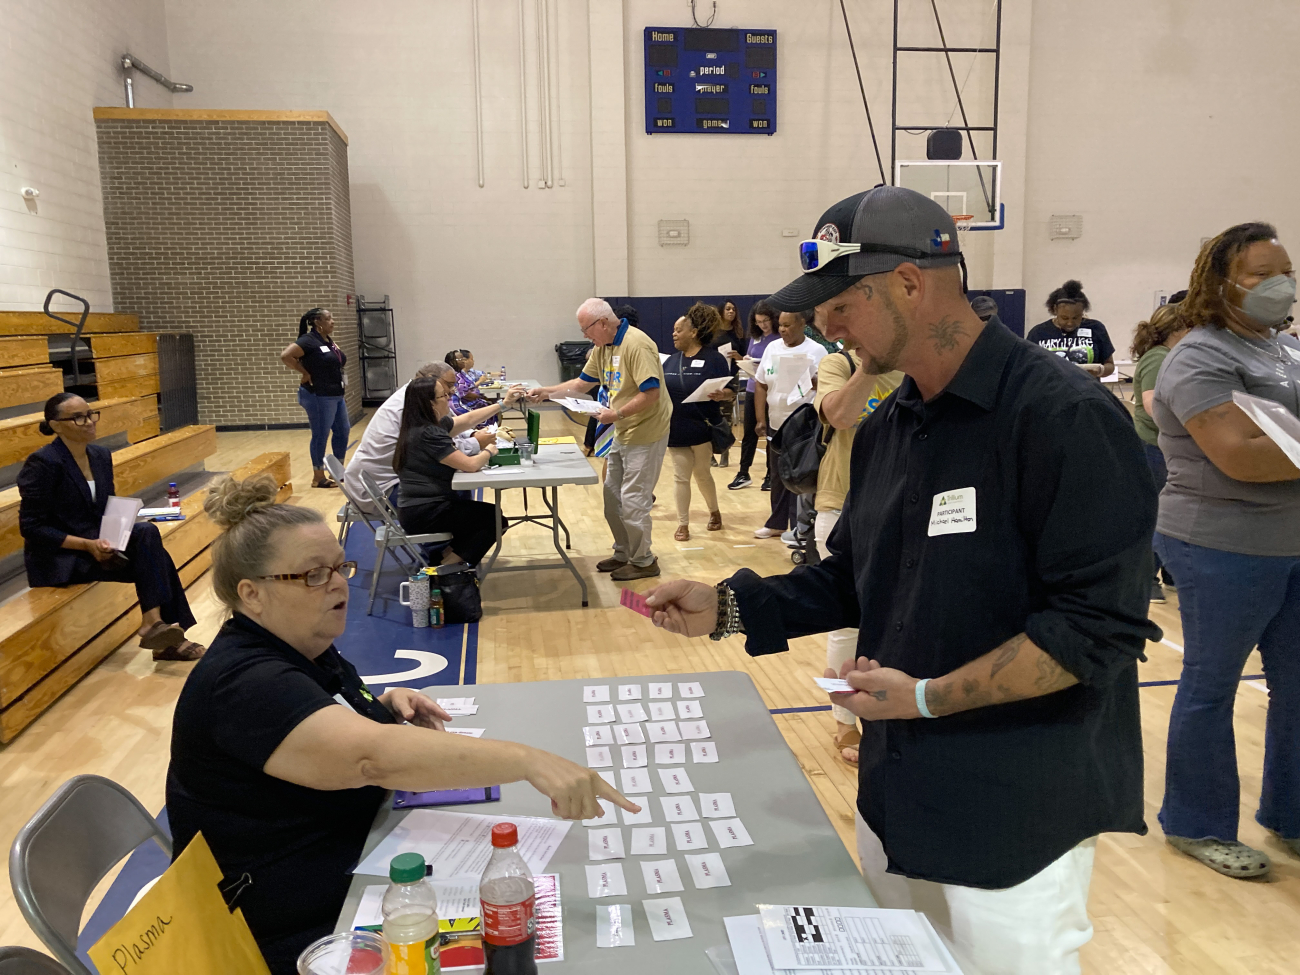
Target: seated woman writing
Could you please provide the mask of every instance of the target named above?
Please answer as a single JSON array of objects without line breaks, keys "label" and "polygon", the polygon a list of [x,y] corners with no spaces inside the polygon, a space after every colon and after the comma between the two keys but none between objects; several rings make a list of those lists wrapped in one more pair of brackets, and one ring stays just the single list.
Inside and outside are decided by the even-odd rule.
[{"label": "seated woman writing", "polygon": [[31,587],[63,587],[96,581],[130,582],[135,585],[142,617],[139,633],[141,647],[152,651],[154,660],[195,661],[204,654],[204,647],[185,639],[184,632],[195,624],[180,578],[155,524],[134,524],[125,551],[117,552],[99,534],[108,498],[114,494],[112,452],[95,444],[99,414],[78,395],[63,391],[46,401],[40,433],[56,436],[52,442],[28,456],[17,478],[20,495],[19,526],[24,542],[24,562]]},{"label": "seated woman writing", "polygon": [[550,798],[554,814],[570,820],[599,816],[598,796],[632,811],[638,809],[591,770],[525,744],[452,735],[441,730],[447,716],[430,699],[409,688],[392,688],[376,699],[333,643],[345,630],[350,578],[355,571],[320,514],[311,508],[275,503],[276,485],[264,476],[239,483],[227,480],[212,490],[204,509],[225,531],[213,546],[212,589],[233,614],[187,680],[175,707],[166,798],[176,855],[201,831],[221,868],[226,899],[241,908],[273,975],[292,975],[301,949],[333,930],[369,830],[390,789],[419,791],[481,787],[524,780]]}]

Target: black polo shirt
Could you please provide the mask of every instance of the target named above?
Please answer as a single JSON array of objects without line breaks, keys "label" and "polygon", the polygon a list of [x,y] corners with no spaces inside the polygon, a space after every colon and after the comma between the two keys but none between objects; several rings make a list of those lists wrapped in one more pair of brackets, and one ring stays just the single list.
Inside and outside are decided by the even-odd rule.
[{"label": "black polo shirt", "polygon": [[700,403],[684,403],[685,398],[698,390],[704,380],[725,377],[731,374],[728,362],[713,347],[705,347],[689,358],[680,350],[663,363],[663,369],[667,390],[672,401],[673,410],[670,422],[668,447],[687,447],[711,442],[712,436],[711,424],[718,424],[722,418],[719,401],[710,400]]},{"label": "black polo shirt", "polygon": [[294,971],[292,960],[312,939],[332,931],[369,829],[387,793],[377,786],[323,792],[268,776],[262,769],[273,752],[296,726],[318,709],[341,704],[379,723],[396,723],[386,708],[370,695],[354,667],[332,647],[312,661],[245,616],[235,614],[224,626],[186,681],[175,708],[166,801],[177,856],[199,831],[206,839],[223,874],[223,886],[236,884],[245,873],[252,879],[232,906],[239,906],[273,970]]},{"label": "black polo shirt", "polygon": [[[925,880],[994,889],[1020,884],[1085,839],[1107,831],[1143,832],[1143,764],[1136,663],[1160,630],[1147,620],[1156,491],[1129,416],[1113,395],[1076,367],[1002,329],[985,327],[947,389],[926,404],[911,378],[860,426],[854,442],[845,510],[829,540],[830,558],[766,580],[745,569],[732,579],[752,656],[785,650],[789,638],[845,627],[859,628],[858,653],[917,678],[940,678],[1023,632],[1081,682],[1055,694],[928,719],[863,722],[858,808],[889,854],[890,871]],[[939,494],[973,488],[977,515],[973,532],[930,534]]]},{"label": "black polo shirt", "polygon": [[300,361],[311,377],[310,391],[319,396],[341,396],[345,393],[343,372],[347,356],[331,339],[326,339],[312,328],[295,341],[304,352]]}]

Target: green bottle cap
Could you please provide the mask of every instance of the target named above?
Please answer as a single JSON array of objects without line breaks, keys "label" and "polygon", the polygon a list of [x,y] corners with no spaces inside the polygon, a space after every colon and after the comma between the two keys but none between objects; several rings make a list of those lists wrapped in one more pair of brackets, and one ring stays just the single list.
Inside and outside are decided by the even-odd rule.
[{"label": "green bottle cap", "polygon": [[424,879],[426,875],[426,863],[422,855],[415,853],[403,853],[393,858],[390,863],[390,880],[395,883],[412,883]]}]

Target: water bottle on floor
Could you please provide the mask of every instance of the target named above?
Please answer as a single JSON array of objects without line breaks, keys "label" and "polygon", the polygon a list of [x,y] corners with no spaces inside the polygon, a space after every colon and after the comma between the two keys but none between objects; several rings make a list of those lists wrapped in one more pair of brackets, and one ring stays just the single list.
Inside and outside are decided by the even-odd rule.
[{"label": "water bottle on floor", "polygon": [[535,958],[536,937],[535,890],[529,867],[517,850],[517,827],[510,823],[499,823],[491,830],[492,854],[480,881],[481,918],[485,964],[484,975],[537,975],[538,970]]},{"label": "water bottle on floor", "polygon": [[443,595],[441,589],[431,588],[429,596],[429,625],[434,628],[442,628],[445,623],[445,616]]},{"label": "water bottle on floor", "polygon": [[419,853],[405,853],[394,857],[390,863],[390,884],[383,897],[382,904],[383,923],[382,933],[390,951],[385,975],[436,975],[440,972],[439,949],[439,923],[436,892],[426,878],[426,862]]}]

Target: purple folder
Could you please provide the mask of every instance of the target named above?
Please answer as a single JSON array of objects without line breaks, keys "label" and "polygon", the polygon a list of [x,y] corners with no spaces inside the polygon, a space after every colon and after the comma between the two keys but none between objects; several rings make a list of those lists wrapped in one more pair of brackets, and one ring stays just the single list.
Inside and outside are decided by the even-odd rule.
[{"label": "purple folder", "polygon": [[455,790],[444,790],[424,792],[397,791],[394,795],[393,808],[399,809],[434,806],[480,803],[500,800],[500,786]]}]

